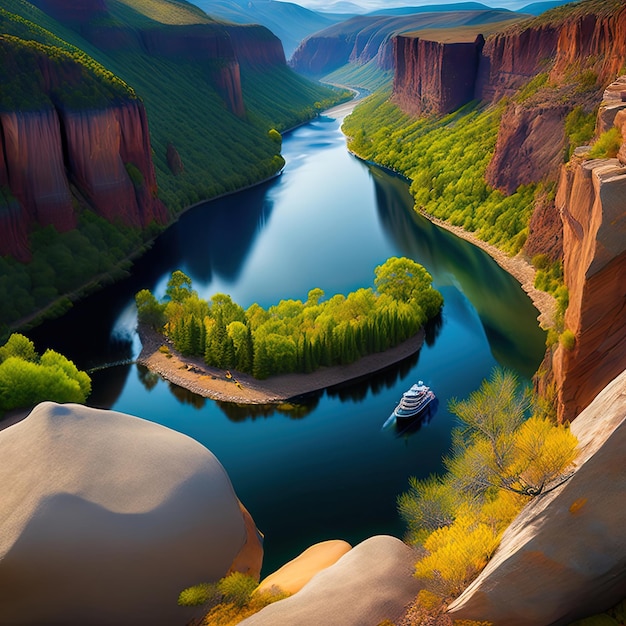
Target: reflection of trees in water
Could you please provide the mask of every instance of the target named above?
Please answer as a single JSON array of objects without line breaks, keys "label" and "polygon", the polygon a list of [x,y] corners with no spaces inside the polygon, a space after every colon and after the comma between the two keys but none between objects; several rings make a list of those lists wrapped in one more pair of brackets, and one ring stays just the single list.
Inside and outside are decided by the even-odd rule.
[{"label": "reflection of trees in water", "polygon": [[170,382],[169,387],[170,391],[179,402],[183,404],[187,404],[197,409],[202,409],[205,405],[207,399],[184,388]]},{"label": "reflection of trees in water", "polygon": [[153,372],[148,368],[142,365],[137,364],[137,371],[138,379],[145,388],[150,392],[158,383],[160,377],[157,373]]},{"label": "reflection of trees in water", "polygon": [[437,338],[440,334],[443,327],[443,317],[440,311],[437,316],[428,320],[424,328],[425,332],[425,341],[426,345],[430,347],[434,346]]},{"label": "reflection of trees in water", "polygon": [[308,416],[318,405],[322,393],[318,393],[310,394],[278,404],[241,404],[218,401],[216,403],[228,418],[233,422],[242,422],[248,419],[267,418],[272,417],[278,413],[293,419],[302,419]]},{"label": "reflection of trees in water", "polygon": [[375,395],[379,394],[382,390],[394,387],[398,381],[406,378],[411,371],[418,363],[420,350],[401,361],[375,373],[369,374],[361,378],[327,388],[327,392],[330,397],[337,397],[342,401],[347,401],[360,402],[364,400],[370,391]]}]

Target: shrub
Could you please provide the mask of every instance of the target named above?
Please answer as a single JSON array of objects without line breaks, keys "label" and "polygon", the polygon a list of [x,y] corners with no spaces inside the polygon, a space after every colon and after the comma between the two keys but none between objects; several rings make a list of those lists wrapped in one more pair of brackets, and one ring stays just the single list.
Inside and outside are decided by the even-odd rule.
[{"label": "shrub", "polygon": [[559,342],[565,350],[572,350],[574,347],[576,342],[574,333],[570,330],[566,328],[559,337]]},{"label": "shrub", "polygon": [[256,580],[252,577],[239,572],[234,572],[229,575],[218,582],[217,587],[218,591],[222,594],[224,602],[230,602],[241,608],[248,603],[252,595],[258,584]]},{"label": "shrub", "polygon": [[501,535],[529,498],[548,491],[562,478],[575,457],[577,441],[567,427],[554,425],[538,408],[538,414],[527,419],[527,413],[532,405],[530,397],[519,389],[515,376],[509,372],[495,369],[490,379],[464,401],[452,400],[449,408],[461,420],[461,426],[453,432],[453,454],[444,461],[447,471],[443,477],[434,476],[424,480],[410,479],[410,489],[398,498],[399,511],[408,526],[410,542],[421,542],[424,554],[416,564],[415,574],[424,580],[429,591],[439,596],[442,602],[458,594],[484,566],[499,543]]},{"label": "shrub", "polygon": [[602,134],[594,144],[589,154],[590,158],[614,158],[617,154],[620,148],[622,142],[622,138],[619,129],[615,127],[613,127]]},{"label": "shrub", "polygon": [[178,605],[183,606],[197,606],[208,603],[210,601],[215,601],[220,598],[220,595],[216,583],[201,583],[185,589],[179,594]]}]

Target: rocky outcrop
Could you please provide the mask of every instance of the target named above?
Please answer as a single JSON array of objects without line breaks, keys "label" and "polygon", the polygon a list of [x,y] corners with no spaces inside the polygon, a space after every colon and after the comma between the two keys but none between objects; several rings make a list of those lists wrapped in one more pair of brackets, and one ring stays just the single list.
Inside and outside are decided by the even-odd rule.
[{"label": "rocky outcrop", "polygon": [[562,223],[559,212],[556,208],[553,197],[549,194],[544,193],[536,197],[534,209],[528,227],[528,236],[523,250],[525,255],[530,259],[539,254],[545,254],[553,262],[561,261],[563,257],[563,234]]},{"label": "rocky outcrop", "polygon": [[239,558],[247,570],[258,576],[262,557],[260,540],[253,523],[246,532],[246,518],[222,465],[206,448],[188,437],[151,422],[119,413],[72,405],[44,403],[36,407],[25,420],[0,432],[0,478],[11,486],[0,501],[0,624],[186,624],[192,615],[176,603],[179,592],[190,585],[222,578]]},{"label": "rocky outcrop", "polygon": [[556,53],[559,36],[558,27],[551,25],[543,25],[536,27],[516,28],[488,37],[482,52],[475,90],[476,98],[489,102],[498,101],[503,97],[512,95],[532,78],[546,69],[546,61],[553,59]]},{"label": "rocky outcrop", "polygon": [[294,595],[266,607],[256,614],[242,621],[241,626],[272,626],[291,624],[301,626],[315,626],[339,623],[343,626],[376,626],[386,620],[395,620],[403,615],[405,606],[415,598],[420,586],[413,573],[416,556],[413,550],[400,540],[390,536],[374,536],[357,545],[332,565],[318,573]]},{"label": "rocky outcrop", "polygon": [[520,185],[548,180],[556,181],[567,141],[564,130],[564,117],[577,105],[582,104],[590,111],[592,107],[586,99],[585,90],[566,87],[575,77],[585,75],[586,79],[602,86],[626,64],[626,8],[601,10],[596,6],[597,13],[572,10],[570,15],[536,19],[488,37],[481,49],[476,69],[471,71],[468,59],[450,63],[443,72],[441,66],[441,47],[434,45],[426,45],[415,39],[412,53],[408,53],[410,43],[397,37],[393,99],[409,114],[449,112],[450,108],[433,105],[442,100],[443,89],[458,86],[458,76],[473,83],[463,85],[459,105],[473,99],[491,103],[512,96],[538,74],[548,73],[548,81],[556,90],[537,101],[512,102],[504,112],[493,158],[487,173],[487,180],[490,185],[510,195]]},{"label": "rocky outcrop", "polygon": [[494,556],[482,573],[448,609],[453,619],[471,619],[509,626],[541,626],[570,624],[577,619],[604,611],[626,597],[626,537],[623,531],[623,503],[626,496],[626,473],[622,454],[626,446],[626,370],[606,387],[572,424],[571,429],[578,439],[580,452],[573,475],[553,491],[534,499],[520,514],[506,531]]},{"label": "rocky outcrop", "polygon": [[301,590],[311,579],[316,574],[337,562],[342,556],[351,550],[351,545],[342,540],[330,540],[312,545],[299,555],[262,580],[257,588],[257,592],[271,592],[276,588],[291,595]]},{"label": "rocky outcrop", "polygon": [[558,414],[561,421],[573,420],[611,378],[624,368],[624,355],[626,351],[626,328],[623,324],[626,314],[626,214],[624,210],[626,194],[626,165],[617,159],[574,160],[562,171],[556,202],[563,218],[564,248],[564,279],[569,291],[569,304],[565,314],[565,326],[575,335],[574,347],[558,346],[553,358],[553,369],[558,392]]},{"label": "rocky outcrop", "polygon": [[432,114],[443,115],[459,108],[474,98],[474,88],[480,55],[485,39],[480,34],[473,43],[442,43],[424,40],[416,37],[399,36],[394,38],[394,54],[396,69],[393,86],[393,101],[398,103],[404,111],[413,115]]},{"label": "rocky outcrop", "polygon": [[[28,76],[28,86],[19,82],[13,88],[28,89],[29,101],[20,109],[4,106],[0,116],[0,183],[7,206],[0,216],[0,255],[11,254],[21,261],[29,261],[28,234],[33,225],[52,225],[61,233],[76,227],[76,206],[88,202],[92,209],[107,218],[131,226],[144,227],[153,221],[165,224],[168,212],[158,198],[145,109],[131,91],[105,85],[98,86],[110,99],[86,94],[98,93],[97,79],[80,64],[69,57],[53,58],[25,44],[0,38],[0,54],[4,63],[11,64],[20,59],[22,77]],[[81,108],[77,103],[86,99],[88,104]]]},{"label": "rocky outcrop", "polygon": [[[149,135],[144,108],[138,100],[131,101],[99,111],[65,111],[61,113],[63,131],[63,138],[70,179],[87,199],[90,205],[98,213],[110,221],[118,220],[129,226],[144,227],[154,220],[161,223],[166,222],[166,209],[157,197],[156,179],[150,154]],[[67,180],[63,175],[59,180]]]},{"label": "rocky outcrop", "polygon": [[500,190],[509,195],[515,192],[519,186],[537,182],[552,178],[563,160],[566,144],[564,129],[564,120],[571,107],[560,105],[545,105],[530,108],[512,103],[503,114],[499,129],[495,150],[486,172],[486,179],[489,185]]}]

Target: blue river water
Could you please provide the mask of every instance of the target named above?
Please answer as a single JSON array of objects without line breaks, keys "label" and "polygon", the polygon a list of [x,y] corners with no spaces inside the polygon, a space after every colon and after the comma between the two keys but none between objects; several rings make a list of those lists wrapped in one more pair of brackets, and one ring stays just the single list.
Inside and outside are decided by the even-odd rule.
[{"label": "blue river water", "polygon": [[[265,536],[264,574],[274,569],[315,542],[337,538],[356,544],[374,533],[402,535],[404,530],[396,509],[396,497],[407,488],[409,476],[425,477],[441,469],[441,457],[448,452],[455,419],[446,408],[451,397],[464,398],[498,365],[515,371],[525,383],[541,363],[545,338],[536,321],[537,312],[516,281],[480,250],[434,225],[414,212],[406,181],[349,155],[340,128],[343,113],[326,114],[284,136],[283,151],[287,164],[281,176],[262,185],[193,208],[157,240],[153,248],[134,265],[130,277],[86,299],[60,320],[46,323],[32,334],[38,349],[50,346],[65,353],[80,367],[91,368],[134,358],[140,347],[135,328],[134,293],[145,287],[162,296],[171,271],[180,269],[191,277],[195,288],[204,298],[223,291],[244,307],[256,302],[266,307],[284,298],[306,299],[309,290],[318,286],[329,296],[373,285],[375,267],[391,256],[409,256],[426,267],[446,300],[440,320],[428,328],[427,340],[420,352],[387,370],[308,398],[296,412],[285,412],[273,407],[245,407],[204,399],[168,383],[131,363],[94,370],[91,404],[133,414],[190,435],[211,450],[226,468],[237,494]],[[404,390],[421,378],[438,394],[438,409],[423,422],[404,434],[382,427]]]}]

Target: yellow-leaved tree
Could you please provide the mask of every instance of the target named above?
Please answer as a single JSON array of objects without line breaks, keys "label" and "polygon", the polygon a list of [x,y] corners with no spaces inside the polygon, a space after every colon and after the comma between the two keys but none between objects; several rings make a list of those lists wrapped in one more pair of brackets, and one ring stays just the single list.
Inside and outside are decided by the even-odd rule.
[{"label": "yellow-leaved tree", "polygon": [[421,557],[417,563],[415,573],[442,602],[457,596],[482,569],[498,546],[502,533],[528,500],[552,489],[567,479],[569,469],[576,456],[577,441],[567,426],[555,424],[541,416],[528,416],[532,403],[528,393],[520,389],[517,379],[513,373],[497,368],[485,382],[464,401],[452,400],[449,408],[460,419],[460,426],[453,434],[453,453],[444,462],[447,472],[443,477],[432,476],[424,480],[410,479],[409,490],[398,498],[399,511],[408,526],[407,541],[419,547]]}]

